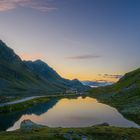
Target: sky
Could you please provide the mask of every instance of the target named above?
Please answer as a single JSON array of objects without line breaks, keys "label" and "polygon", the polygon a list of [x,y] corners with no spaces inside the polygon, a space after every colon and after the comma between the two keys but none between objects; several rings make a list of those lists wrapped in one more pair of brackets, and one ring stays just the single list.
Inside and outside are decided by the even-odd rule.
[{"label": "sky", "polygon": [[0,0],[0,38],[9,46],[14,49],[17,54],[24,60],[32,60],[41,59],[52,67],[63,77],[70,79],[78,78],[80,80],[99,80],[116,81],[124,74],[139,67],[140,65],[140,0]]}]

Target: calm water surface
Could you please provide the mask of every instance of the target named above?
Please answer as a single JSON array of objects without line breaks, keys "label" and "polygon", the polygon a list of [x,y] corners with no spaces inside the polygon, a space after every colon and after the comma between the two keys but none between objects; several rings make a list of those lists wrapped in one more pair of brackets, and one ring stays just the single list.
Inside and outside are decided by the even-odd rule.
[{"label": "calm water surface", "polygon": [[139,127],[137,124],[124,118],[116,109],[105,104],[99,103],[96,99],[88,97],[85,98],[79,97],[75,99],[70,99],[66,98],[59,100],[53,100],[48,103],[42,104],[37,105],[27,110],[6,115],[0,115],[0,125],[1,129],[9,131],[15,130],[20,128],[20,125],[23,120],[29,119],[34,122],[39,124],[46,125],[50,127],[81,127],[92,126],[98,124],[105,123],[105,122],[111,125],[111,126],[128,127]]}]

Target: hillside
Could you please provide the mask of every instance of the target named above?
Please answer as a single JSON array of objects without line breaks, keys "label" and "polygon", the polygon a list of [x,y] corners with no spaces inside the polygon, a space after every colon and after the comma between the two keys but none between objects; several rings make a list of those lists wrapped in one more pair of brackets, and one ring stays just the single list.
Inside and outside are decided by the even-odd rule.
[{"label": "hillside", "polygon": [[41,60],[38,60],[34,61],[24,61],[24,63],[31,72],[35,74],[41,78],[46,82],[53,83],[51,84],[55,85],[61,89],[67,89],[65,88],[76,89],[78,91],[84,91],[89,89],[88,86],[83,86],[83,85],[80,81],[76,79],[72,80],[65,79],[60,76],[54,69],[48,66],[48,64],[47,64]]},{"label": "hillside", "polygon": [[136,70],[135,70],[124,75],[117,83],[110,86],[97,88],[90,91],[91,94],[89,95],[97,97],[99,100],[109,104],[117,108],[122,114],[140,124],[140,68]]},{"label": "hillside", "polygon": [[[0,96],[23,96],[40,95],[56,93],[64,92],[66,90],[74,87],[74,88],[78,90],[79,88],[79,84],[72,86],[73,85],[73,81],[67,80],[58,75],[56,71],[55,71],[44,62],[40,60],[34,61],[35,62],[29,61],[22,61],[20,57],[10,48],[3,42],[0,39]],[[85,90],[89,88],[83,86],[79,81],[81,88],[81,89]]]},{"label": "hillside", "polygon": [[140,136],[140,129],[132,128],[121,128],[105,126],[96,126],[84,128],[55,128],[43,127],[42,129],[41,125],[39,128],[37,128],[36,127],[30,130],[19,130],[12,132],[0,132],[0,139],[3,140],[12,140],[10,139],[19,140],[139,140]]}]

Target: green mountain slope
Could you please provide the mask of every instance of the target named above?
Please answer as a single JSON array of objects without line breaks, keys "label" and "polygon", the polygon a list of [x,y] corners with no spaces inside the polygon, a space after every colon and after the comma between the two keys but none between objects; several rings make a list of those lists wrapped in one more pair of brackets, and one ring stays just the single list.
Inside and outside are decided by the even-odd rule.
[{"label": "green mountain slope", "polygon": [[[68,89],[73,87],[70,86],[73,84],[73,81],[68,80],[64,79],[60,76],[51,68],[45,63],[44,62],[40,60],[41,61],[38,60],[34,62],[30,61],[26,62],[21,60],[20,58],[11,48],[7,47],[7,45],[1,41],[0,42],[0,96],[10,96],[25,96],[40,95],[58,93],[63,92]],[[81,83],[81,88],[86,89],[88,88],[84,87]],[[78,83],[78,87],[79,89],[79,85]],[[75,88],[77,89],[76,85]]]},{"label": "green mountain slope", "polygon": [[51,91],[50,89],[55,87],[49,83],[46,83],[46,81],[44,81],[39,77],[30,71],[22,61],[19,56],[15,54],[13,50],[8,47],[1,41],[0,42],[0,95],[25,95],[42,93],[42,92],[46,91],[50,92]]},{"label": "green mountain slope", "polygon": [[140,124],[140,68],[136,70],[128,73],[123,76],[118,82],[110,86],[93,89],[90,92],[92,96],[96,96],[98,99],[115,107],[123,114],[129,118]]}]

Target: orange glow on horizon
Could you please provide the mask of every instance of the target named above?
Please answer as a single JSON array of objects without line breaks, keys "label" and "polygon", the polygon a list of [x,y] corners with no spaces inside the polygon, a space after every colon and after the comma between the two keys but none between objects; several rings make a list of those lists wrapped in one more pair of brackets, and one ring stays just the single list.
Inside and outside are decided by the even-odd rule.
[{"label": "orange glow on horizon", "polygon": [[35,53],[31,54],[25,53],[21,53],[20,56],[22,60],[34,60],[42,58],[43,55],[40,53]]},{"label": "orange glow on horizon", "polygon": [[65,78],[72,80],[74,79],[78,79],[82,81],[88,80],[91,81],[102,81],[113,82],[114,83],[118,81],[120,79],[118,78],[110,78],[97,75],[93,75],[93,76],[81,74],[77,75],[75,74],[61,73],[60,71],[60,75]]},{"label": "orange glow on horizon", "polygon": [[[79,70],[78,71],[80,72],[75,71],[77,72],[73,72],[73,68],[71,68],[71,69],[64,66],[59,69],[56,67],[58,66],[54,67],[56,66],[52,66],[50,67],[55,68],[53,69],[57,71],[56,72],[64,78],[69,79],[71,80],[76,79],[83,81],[85,80],[96,81],[102,81],[113,82],[113,83],[118,81],[120,79],[118,78],[113,78],[105,77],[102,75],[94,74],[91,72],[90,71],[90,70],[86,72],[83,75],[83,72]],[[42,59],[45,63],[44,59],[45,61],[44,55],[40,53],[35,53],[31,54],[25,53],[21,53],[20,56],[22,60],[33,60],[33,61],[37,59]],[[93,72],[97,73],[96,71]]]}]

